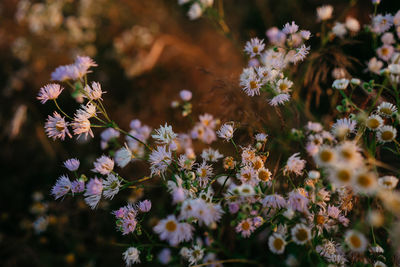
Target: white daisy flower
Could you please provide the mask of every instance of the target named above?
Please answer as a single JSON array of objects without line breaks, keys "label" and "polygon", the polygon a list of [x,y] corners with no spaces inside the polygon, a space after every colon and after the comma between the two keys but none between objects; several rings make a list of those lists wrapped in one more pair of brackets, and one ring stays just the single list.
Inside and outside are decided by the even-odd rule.
[{"label": "white daisy flower", "polygon": [[393,176],[383,176],[378,179],[378,183],[382,188],[389,189],[389,190],[393,189],[397,186],[398,182],[398,178],[397,178]]},{"label": "white daisy flower", "polygon": [[339,22],[335,22],[335,23],[332,29],[333,34],[334,34],[340,38],[342,38],[347,34],[347,30],[345,26],[345,24]]},{"label": "white daisy flower", "polygon": [[314,155],[314,159],[315,163],[319,166],[327,166],[332,165],[336,162],[337,158],[336,150],[329,146],[325,145],[324,145],[319,148],[318,152]]},{"label": "white daisy flower", "polygon": [[354,141],[346,141],[341,143],[335,148],[338,159],[338,160],[351,166],[356,167],[360,166],[363,162],[363,158],[360,152],[361,150]]},{"label": "white daisy flower", "polygon": [[383,126],[384,122],[382,118],[378,115],[370,115],[367,119],[365,123],[367,128],[371,130],[376,130]]},{"label": "white daisy flower", "polygon": [[290,172],[295,174],[298,175],[302,175],[304,167],[305,167],[306,161],[301,159],[299,155],[300,155],[300,153],[296,153],[289,157],[289,158],[287,162],[283,171],[283,172],[285,175]]},{"label": "white daisy flower", "polygon": [[263,51],[265,47],[264,40],[260,40],[257,38],[252,38],[251,40],[247,42],[245,47],[244,50],[248,55],[249,53],[250,57],[255,57],[256,55],[260,55],[262,51]]},{"label": "white daisy flower", "polygon": [[318,21],[324,21],[329,19],[332,18],[333,8],[331,5],[324,5],[317,8],[317,15]]},{"label": "white daisy flower", "polygon": [[110,158],[104,155],[103,155],[94,162],[94,169],[91,170],[94,172],[96,172],[105,175],[109,174],[113,169],[114,167],[114,161]]},{"label": "white daisy flower", "polygon": [[361,193],[370,194],[376,191],[377,189],[377,178],[375,173],[366,171],[367,170],[359,170],[355,175],[353,181],[353,185],[356,191]]},{"label": "white daisy flower", "polygon": [[283,254],[284,250],[285,250],[286,242],[284,238],[281,234],[275,233],[269,237],[268,242],[269,249],[275,254]]},{"label": "white daisy flower", "polygon": [[332,87],[339,90],[343,90],[347,88],[349,84],[349,80],[347,79],[338,79],[333,82]]},{"label": "white daisy flower", "polygon": [[171,246],[175,246],[182,242],[192,240],[192,233],[194,229],[190,224],[186,223],[179,223],[174,215],[169,215],[166,219],[160,220],[157,225],[152,229],[160,235],[160,239],[168,241]]},{"label": "white daisy flower", "polygon": [[363,252],[366,250],[368,243],[368,242],[364,235],[361,233],[355,230],[348,230],[345,235],[345,241],[347,245],[348,245],[350,249],[356,252]]},{"label": "white daisy flower", "polygon": [[311,241],[311,230],[306,225],[299,223],[301,224],[296,224],[291,230],[291,235],[292,239],[295,243],[299,245],[303,245],[306,244],[310,239]]},{"label": "white daisy flower", "polygon": [[123,168],[131,161],[133,157],[132,152],[126,145],[115,152],[115,154],[114,158],[116,163],[119,167]]},{"label": "white daisy flower", "polygon": [[290,88],[292,87],[293,83],[293,82],[286,78],[284,78],[284,79],[277,80],[279,81],[275,84],[275,88],[276,92],[281,93],[286,93],[291,91]]},{"label": "white daisy flower", "polygon": [[283,28],[282,31],[283,33],[288,34],[293,34],[297,32],[299,28],[298,25],[297,26],[293,20],[291,24],[290,23],[286,23]]},{"label": "white daisy flower", "polygon": [[276,106],[281,105],[290,100],[290,95],[285,93],[282,93],[277,95],[270,100],[269,103],[272,106]]},{"label": "white daisy flower", "polygon": [[171,143],[174,139],[176,139],[178,135],[173,132],[172,127],[165,123],[166,124],[155,130],[155,134],[152,135],[152,136],[156,141],[159,144],[163,144],[167,145]]},{"label": "white daisy flower", "polygon": [[111,199],[118,193],[121,186],[121,183],[117,176],[116,176],[113,174],[109,174],[105,180],[103,180],[103,193],[104,197]]},{"label": "white daisy flower", "polygon": [[215,150],[211,148],[208,148],[203,150],[201,156],[205,161],[214,162],[218,162],[219,159],[223,158],[223,156],[217,149]]},{"label": "white daisy flower", "polygon": [[391,117],[396,111],[397,113],[397,107],[391,103],[387,102],[382,102],[377,108],[377,112],[383,116],[386,117]]},{"label": "white daisy flower", "polygon": [[123,257],[125,261],[127,267],[131,266],[133,264],[140,263],[140,257],[139,259],[140,252],[137,248],[133,247],[129,247],[123,254]]},{"label": "white daisy flower", "polygon": [[221,128],[217,131],[217,135],[221,138],[226,140],[227,141],[231,140],[233,137],[234,129],[232,125],[227,123],[226,123],[221,126]]},{"label": "white daisy flower", "polygon": [[336,136],[340,138],[344,138],[345,137],[349,134],[354,132],[356,128],[356,121],[351,119],[345,118],[343,119],[338,119],[334,124],[332,127],[331,132]]},{"label": "white daisy flower", "polygon": [[360,29],[360,24],[358,20],[352,17],[347,17],[345,22],[346,26],[350,31],[354,32],[358,32]]},{"label": "white daisy flower", "polygon": [[332,168],[328,169],[328,177],[332,183],[333,183],[339,186],[345,186],[350,184],[351,183],[354,176],[354,171],[352,167],[345,164],[337,164]]},{"label": "white daisy flower", "polygon": [[149,161],[151,165],[151,175],[163,175],[172,161],[172,156],[171,151],[166,149],[166,146],[158,146],[157,148],[152,151],[149,157]]},{"label": "white daisy flower", "polygon": [[377,137],[378,141],[383,142],[381,143],[391,142],[396,139],[397,131],[393,126],[387,125],[384,126],[382,126],[377,132]]}]

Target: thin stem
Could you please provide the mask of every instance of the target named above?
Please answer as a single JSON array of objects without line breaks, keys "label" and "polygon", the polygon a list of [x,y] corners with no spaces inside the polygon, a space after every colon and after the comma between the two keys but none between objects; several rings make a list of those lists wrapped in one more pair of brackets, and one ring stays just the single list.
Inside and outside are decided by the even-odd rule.
[{"label": "thin stem", "polygon": [[124,130],[123,130],[120,128],[114,123],[113,124],[109,126],[120,132],[132,138],[142,144],[148,149],[151,151],[154,150],[151,147],[139,139],[135,137],[129,133]]},{"label": "thin stem", "polygon": [[235,149],[237,153],[238,155],[239,153],[237,146],[234,141],[233,139],[230,139],[235,148]]},{"label": "thin stem", "polygon": [[73,118],[66,114],[59,106],[56,100],[57,99],[53,99],[54,102],[59,111],[68,118],[72,120],[73,120]]}]

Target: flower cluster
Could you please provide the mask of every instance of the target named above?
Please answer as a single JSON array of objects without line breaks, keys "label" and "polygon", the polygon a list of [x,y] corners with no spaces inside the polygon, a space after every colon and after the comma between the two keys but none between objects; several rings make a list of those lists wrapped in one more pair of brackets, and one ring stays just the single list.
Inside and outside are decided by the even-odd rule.
[{"label": "flower cluster", "polygon": [[250,57],[249,66],[243,69],[240,79],[240,85],[245,93],[250,96],[260,95],[262,91],[270,94],[269,104],[273,106],[281,105],[290,100],[290,93],[292,90],[293,82],[284,76],[284,70],[291,64],[295,64],[304,60],[309,52],[309,48],[303,43],[311,37],[311,32],[304,30],[299,30],[299,26],[293,23],[286,23],[282,30],[275,27],[269,29],[266,34],[271,44],[271,48],[266,48],[264,41],[257,38],[254,38],[247,42],[244,50]]},{"label": "flower cluster", "polygon": [[[377,15],[372,18],[372,32],[374,36],[382,35],[383,46],[377,50],[378,56],[388,64],[387,71],[379,71],[383,66],[372,68],[382,81],[361,82],[358,78],[349,79],[342,77],[333,82],[332,87],[338,101],[331,123],[308,122],[303,128],[295,129],[284,139],[266,134],[264,129],[256,129],[249,134],[240,135],[240,124],[228,121],[223,123],[208,112],[199,116],[199,120],[182,132],[175,132],[172,124],[166,123],[153,130],[138,120],[131,120],[129,131],[125,131],[109,117],[102,99],[104,93],[99,83],[88,83],[87,75],[96,63],[88,57],[78,57],[74,64],[58,67],[52,76],[54,80],[66,83],[81,102],[73,117],[62,110],[57,101],[64,89],[60,84],[49,84],[40,89],[38,100],[44,103],[53,101],[57,109],[45,124],[45,131],[50,138],[63,140],[74,135],[94,136],[96,127],[107,128],[100,134],[102,154],[94,160],[90,175],[81,173],[84,168],[76,157],[65,161],[64,166],[71,173],[61,175],[50,192],[56,199],[82,194],[87,205],[94,210],[104,201],[112,201],[123,189],[144,187],[147,180],[164,188],[169,201],[162,200],[162,214],[157,214],[152,206],[155,200],[129,201],[127,205],[113,211],[118,231],[131,240],[122,256],[128,266],[142,261],[142,253],[147,252],[147,259],[152,260],[151,252],[158,251],[158,259],[162,264],[186,263],[190,265],[214,265],[226,261],[217,259],[233,256],[227,246],[260,242],[267,257],[285,259],[285,264],[292,266],[298,264],[347,266],[360,262],[376,266],[391,265],[390,257],[397,248],[393,241],[399,241],[400,192],[396,189],[398,182],[396,166],[381,155],[387,152],[400,157],[400,144],[396,141],[400,103],[397,86],[399,78],[398,63],[399,41],[387,35],[392,25],[398,25],[398,15]],[[265,91],[270,95],[269,103],[274,106],[284,103],[290,99],[293,82],[285,75],[288,67],[305,59],[309,49],[304,42],[310,38],[310,32],[302,30],[293,22],[286,24],[282,30],[275,28],[268,30],[267,35],[272,46],[266,49],[264,41],[254,38],[246,44],[245,51],[250,57],[249,67],[244,69],[240,79],[243,90],[251,97]],[[135,179],[123,178],[120,172],[134,160],[144,160],[149,166],[146,176]],[[183,116],[191,114],[192,92],[183,89],[179,95],[184,104],[177,102],[172,107],[183,106]],[[330,5],[317,8],[318,21],[323,23],[332,18],[333,9]],[[232,254],[236,257],[225,262],[259,264],[257,261]],[[360,28],[354,20],[347,18],[346,28],[355,34]],[[332,31],[337,37],[346,37],[337,23]],[[212,4],[212,1],[191,1],[192,6]],[[157,237],[164,249],[158,250],[159,242],[153,241]],[[290,147],[287,152],[282,148],[285,143]],[[223,239],[225,235],[234,236],[227,241]]]}]

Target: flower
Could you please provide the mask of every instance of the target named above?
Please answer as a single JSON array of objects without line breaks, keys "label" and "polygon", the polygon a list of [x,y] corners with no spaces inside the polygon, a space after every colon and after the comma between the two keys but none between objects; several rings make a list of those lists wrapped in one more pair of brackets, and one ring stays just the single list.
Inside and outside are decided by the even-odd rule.
[{"label": "flower", "polygon": [[383,62],[379,60],[375,57],[374,57],[370,59],[368,63],[368,70],[373,73],[378,74],[380,74],[380,70],[381,70],[383,66]]},{"label": "flower", "polygon": [[221,128],[217,131],[217,135],[221,138],[226,140],[227,141],[231,140],[233,137],[234,130],[232,125],[226,123],[221,126]]},{"label": "flower", "polygon": [[93,133],[91,129],[91,125],[89,120],[85,114],[77,114],[74,119],[71,125],[73,129],[74,134],[80,136],[81,134],[85,134],[85,138],[87,138],[88,134],[92,137],[94,137]]},{"label": "flower", "polygon": [[372,31],[376,33],[383,33],[387,31],[393,24],[393,19],[392,15],[388,14],[384,15],[379,14],[372,18]]},{"label": "flower", "polygon": [[354,32],[358,32],[360,29],[360,24],[357,19],[356,19],[352,17],[347,17],[345,23],[346,27],[351,31]]},{"label": "flower", "polygon": [[65,175],[63,175],[59,177],[56,183],[53,187],[51,191],[51,194],[57,199],[64,196],[65,195],[70,191],[72,186],[71,183],[70,179]]},{"label": "flower", "polygon": [[331,130],[334,135],[340,138],[343,138],[349,134],[355,131],[356,126],[357,122],[351,119],[345,118],[343,119],[338,119],[334,124]]},{"label": "flower", "polygon": [[257,174],[257,178],[262,181],[265,182],[269,181],[271,178],[272,173],[267,169],[265,168],[260,168],[259,170],[258,168]]},{"label": "flower", "polygon": [[73,80],[77,79],[79,75],[77,67],[74,65],[63,65],[65,66],[60,66],[55,69],[56,70],[51,73],[51,79],[54,81],[61,81],[61,82],[72,79]]},{"label": "flower", "polygon": [[171,246],[175,246],[180,243],[184,241],[188,241],[192,239],[192,233],[194,229],[190,224],[186,223],[179,223],[174,215],[169,215],[166,219],[160,220],[157,225],[152,229],[160,235],[160,239],[168,241]]},{"label": "flower", "polygon": [[268,135],[264,133],[259,133],[255,135],[255,138],[257,142],[260,142],[265,143],[267,140]]},{"label": "flower", "polygon": [[377,140],[383,143],[390,142],[396,139],[397,131],[393,126],[385,125],[380,128],[377,133]]},{"label": "flower", "polygon": [[[215,150],[211,148],[207,148],[209,149],[204,149],[202,152],[201,157],[206,161],[214,162],[218,162],[219,159],[223,158],[223,155],[218,152],[220,151],[216,150]],[[192,163],[194,162],[192,161],[191,161]],[[183,156],[182,154],[181,156]],[[191,169],[190,167],[189,169]]]},{"label": "flower", "polygon": [[177,134],[174,133],[171,126],[169,126],[166,122],[165,126],[160,126],[160,128],[155,130],[155,134],[152,135],[152,136],[156,141],[159,144],[166,144],[166,145],[170,144],[173,140],[177,138]]},{"label": "flower", "polygon": [[328,169],[328,177],[332,183],[333,183],[339,186],[349,185],[354,177],[354,172],[352,167],[345,164],[337,164],[332,168]]},{"label": "flower", "polygon": [[394,52],[394,47],[390,45],[384,44],[384,45],[378,48],[377,51],[376,51],[379,57],[380,58],[385,61],[388,61],[390,59]]},{"label": "flower", "polygon": [[276,106],[281,105],[290,100],[290,95],[285,93],[282,93],[277,95],[270,100],[269,103],[272,106]]},{"label": "flower", "polygon": [[263,51],[265,47],[264,40],[260,40],[257,38],[252,38],[251,40],[247,42],[245,47],[244,50],[246,52],[252,57],[255,57],[256,55],[260,55],[262,51]]},{"label": "flower", "polygon": [[271,195],[267,195],[262,201],[263,208],[264,207],[278,209],[286,207],[286,201],[281,195],[277,194],[273,194]]},{"label": "flower", "polygon": [[347,34],[347,30],[346,29],[345,24],[339,22],[335,22],[334,27],[332,29],[333,34],[334,34],[340,38],[342,38]]},{"label": "flower", "polygon": [[132,152],[126,145],[115,152],[114,160],[119,167],[123,168],[131,161],[133,157]]},{"label": "flower", "polygon": [[337,157],[339,162],[342,162],[350,166],[354,167],[358,167],[362,164],[363,158],[359,151],[361,150],[357,145],[355,141],[344,141],[335,147]]},{"label": "flower", "polygon": [[113,199],[114,196],[118,193],[121,186],[121,183],[118,177],[113,174],[109,174],[105,180],[103,180],[103,194],[106,198]]},{"label": "flower", "polygon": [[377,190],[377,178],[375,174],[376,173],[365,171],[367,170],[361,170],[356,173],[354,178],[353,181],[353,186],[355,187],[356,191],[367,194],[371,194]]},{"label": "flower", "polygon": [[275,233],[269,237],[268,242],[269,249],[275,254],[283,254],[284,250],[285,250],[286,242],[284,238],[281,234]]},{"label": "flower", "polygon": [[279,93],[286,93],[290,92],[290,88],[292,87],[293,83],[293,82],[286,78],[278,80],[278,81],[275,85],[275,90]]},{"label": "flower", "polygon": [[76,180],[71,183],[71,190],[72,194],[76,193],[80,193],[84,191],[85,189],[85,185],[84,181],[80,180]]},{"label": "flower", "polygon": [[345,241],[347,245],[348,245],[350,249],[356,252],[364,252],[366,249],[368,244],[367,240],[363,234],[355,230],[348,230],[345,235]]},{"label": "flower", "polygon": [[203,187],[207,185],[209,179],[213,174],[213,170],[211,166],[206,164],[206,163],[204,160],[201,165],[200,164],[196,170],[196,175],[198,176],[200,183],[201,186]]},{"label": "flower", "polygon": [[307,46],[303,44],[300,48],[296,48],[296,53],[291,60],[291,62],[296,63],[304,60],[309,53],[310,49],[310,46]]},{"label": "flower", "polygon": [[191,249],[189,251],[189,255],[188,260],[190,265],[194,265],[195,264],[199,261],[204,257],[204,250],[200,245],[196,245]]},{"label": "flower", "polygon": [[91,100],[102,100],[102,98],[101,98],[103,93],[107,93],[102,91],[100,83],[96,82],[92,82],[92,86],[91,87],[88,85],[84,88],[85,92],[86,92],[85,97],[87,97]]},{"label": "flower", "polygon": [[291,191],[289,194],[286,207],[287,205],[288,210],[297,211],[308,214],[309,212],[307,207],[309,202],[308,198],[301,194],[300,192],[296,191]]},{"label": "flower", "polygon": [[140,263],[140,257],[139,259],[140,252],[137,248],[133,247],[129,247],[123,254],[124,259],[126,264],[126,266],[131,266],[131,265],[136,263]]},{"label": "flower", "polygon": [[299,223],[301,224],[297,224],[291,229],[291,233],[292,239],[296,244],[301,245],[305,244],[306,243],[310,240],[311,240],[311,230],[306,225]]},{"label": "flower", "polygon": [[285,175],[289,172],[292,172],[296,174],[297,175],[301,175],[303,174],[302,170],[304,169],[306,162],[307,161],[303,160],[299,157],[300,153],[296,153],[291,156],[290,156],[284,169],[283,172]]},{"label": "flower", "polygon": [[43,104],[47,102],[49,100],[56,100],[61,93],[61,92],[65,89],[58,84],[53,84],[55,83],[51,84],[48,84],[41,88],[38,94],[37,99]]},{"label": "flower", "polygon": [[367,119],[365,123],[368,129],[373,130],[378,130],[382,125],[383,127],[384,122],[382,118],[378,115],[370,115]]},{"label": "flower", "polygon": [[393,176],[383,176],[378,179],[378,183],[382,188],[389,189],[389,190],[393,189],[397,186],[398,182],[398,178],[397,178]]},{"label": "flower", "polygon": [[387,102],[382,102],[377,108],[377,112],[381,115],[385,117],[391,117],[396,111],[397,113],[397,107],[391,103]]},{"label": "flower", "polygon": [[139,202],[138,206],[140,211],[143,212],[149,212],[151,208],[152,204],[150,200],[145,200],[140,202]]},{"label": "flower", "polygon": [[[260,93],[260,89],[263,84],[263,80],[261,80],[255,72],[253,68],[247,68],[245,69],[244,69],[240,77],[240,84],[243,90],[246,94],[250,96],[259,95]],[[265,79],[264,75],[263,77],[262,75],[263,79]]]},{"label": "flower", "polygon": [[75,158],[73,158],[66,160],[64,163],[64,167],[66,168],[70,171],[75,171],[79,168],[80,164],[80,161],[79,160]]},{"label": "flower", "polygon": [[93,209],[96,208],[97,205],[100,200],[103,189],[103,187],[102,180],[96,177],[91,179],[90,179],[86,186],[86,191],[84,194],[85,198],[85,202]]},{"label": "flower", "polygon": [[72,137],[67,127],[68,125],[63,116],[62,118],[61,115],[55,111],[54,110],[53,116],[49,115],[44,127],[47,135],[54,140],[58,138],[59,138],[64,141],[66,134],[70,137]]},{"label": "flower", "polygon": [[181,90],[179,94],[182,100],[185,101],[190,101],[192,98],[192,92],[188,90]]},{"label": "flower", "polygon": [[347,79],[338,79],[333,82],[332,87],[336,89],[343,90],[347,88],[349,83],[349,80]]},{"label": "flower", "polygon": [[110,158],[104,155],[103,155],[94,162],[94,169],[91,170],[94,172],[96,172],[105,175],[109,174],[113,169],[114,167],[114,161]]},{"label": "flower", "polygon": [[190,20],[194,20],[200,18],[203,12],[203,11],[199,3],[198,4],[197,2],[192,5],[191,6],[187,14]]},{"label": "flower", "polygon": [[236,232],[241,233],[242,237],[249,237],[251,234],[255,229],[255,228],[251,219],[249,218],[246,219],[241,221],[236,227]]},{"label": "flower", "polygon": [[151,175],[163,175],[172,161],[172,156],[171,151],[166,149],[166,146],[158,146],[157,148],[152,151],[149,157],[149,159],[151,166]]},{"label": "flower", "polygon": [[335,163],[337,158],[336,152],[334,149],[327,145],[322,145],[319,149],[317,153],[313,156],[314,158],[315,163],[320,166],[327,166],[331,165]]},{"label": "flower", "polygon": [[286,23],[283,28],[282,31],[285,34],[293,34],[297,32],[298,30],[298,24],[297,26],[293,20],[290,25],[290,23]]},{"label": "flower", "polygon": [[318,21],[324,21],[330,19],[332,16],[333,11],[333,7],[330,5],[324,5],[317,8],[317,15]]}]

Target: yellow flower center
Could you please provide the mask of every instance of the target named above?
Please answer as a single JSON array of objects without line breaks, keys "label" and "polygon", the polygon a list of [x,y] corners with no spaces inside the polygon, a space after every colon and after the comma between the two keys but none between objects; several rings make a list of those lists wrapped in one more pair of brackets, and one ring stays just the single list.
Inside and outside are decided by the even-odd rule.
[{"label": "yellow flower center", "polygon": [[174,232],[176,230],[177,226],[177,224],[173,221],[168,221],[165,226],[166,230],[170,232]]}]

